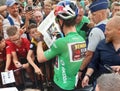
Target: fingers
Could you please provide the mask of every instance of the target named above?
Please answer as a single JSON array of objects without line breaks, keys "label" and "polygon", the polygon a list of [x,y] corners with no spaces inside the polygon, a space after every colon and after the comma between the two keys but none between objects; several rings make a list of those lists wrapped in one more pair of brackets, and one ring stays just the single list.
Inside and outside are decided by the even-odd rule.
[{"label": "fingers", "polygon": [[38,72],[37,74],[43,76],[43,73],[42,72]]},{"label": "fingers", "polygon": [[116,72],[120,72],[120,66],[111,66],[112,69]]},{"label": "fingers", "polygon": [[43,41],[43,35],[40,33],[36,34],[37,35],[33,38],[35,38],[37,42],[42,41]]},{"label": "fingers", "polygon": [[85,88],[83,87],[88,86],[89,79],[86,75],[82,81],[82,87]]},{"label": "fingers", "polygon": [[41,70],[36,70],[35,73],[37,73],[39,75],[43,76],[43,74]]}]

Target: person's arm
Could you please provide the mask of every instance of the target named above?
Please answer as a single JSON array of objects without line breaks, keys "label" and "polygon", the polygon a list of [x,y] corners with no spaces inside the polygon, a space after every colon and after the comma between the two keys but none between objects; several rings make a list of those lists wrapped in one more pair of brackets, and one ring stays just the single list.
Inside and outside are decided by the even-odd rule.
[{"label": "person's arm", "polygon": [[35,71],[35,73],[40,74],[42,74],[42,72],[40,68],[34,63],[35,57],[33,51],[34,50],[29,50],[27,55],[27,59],[30,64],[31,64]]},{"label": "person's arm", "polygon": [[88,85],[89,80],[95,69],[96,70],[97,70],[99,66],[100,62],[99,64],[100,60],[100,52],[99,47],[98,45],[95,51],[93,55],[93,52],[91,58],[89,61],[89,63],[87,71],[83,79],[82,83],[82,87],[86,86],[87,85]]},{"label": "person's arm", "polygon": [[90,68],[88,68],[86,73],[82,81],[82,87],[84,87],[88,85],[89,81],[90,78],[94,71],[94,69]]},{"label": "person's arm", "polygon": [[6,54],[6,62],[5,71],[8,71],[11,63],[11,54]]},{"label": "person's arm", "polygon": [[92,58],[94,52],[90,51],[87,51],[86,54],[85,59],[83,61],[81,67],[80,65],[80,70],[84,70],[90,62]]},{"label": "person's arm", "polygon": [[13,61],[14,65],[18,68],[22,67],[22,65],[18,60],[18,58],[16,52],[12,52]]},{"label": "person's arm", "polygon": [[[29,22],[32,17],[33,13],[32,11],[28,11],[30,12],[26,12],[25,17],[25,21],[24,26],[26,29],[27,32],[28,28],[30,22]],[[24,30],[24,32],[25,32],[25,31]]]},{"label": "person's arm", "polygon": [[0,12],[2,12],[7,9],[7,5],[4,5],[0,6]]},{"label": "person's arm", "polygon": [[8,71],[11,63],[11,57],[12,59],[11,53],[11,49],[9,45],[8,46],[6,41],[6,45],[7,45],[5,50],[6,52],[6,60],[5,71]]},{"label": "person's arm", "polygon": [[46,56],[45,58],[44,53],[42,45],[42,41],[40,41],[39,43],[38,41],[37,50],[37,56],[38,62],[41,62],[39,63],[47,61]]},{"label": "person's arm", "polygon": [[82,73],[87,66],[90,62],[92,58],[94,52],[90,51],[87,51],[86,54],[85,58],[82,63],[80,67],[78,75],[79,77],[79,79],[81,79]]},{"label": "person's arm", "polygon": [[[88,46],[85,58],[83,61],[82,66],[81,64],[80,70],[84,70],[84,69],[88,64],[91,60],[92,57],[97,45],[98,45],[98,43],[100,39],[99,38],[95,38],[99,36],[98,31],[97,33],[95,29],[98,29],[96,28],[95,28],[93,29],[92,29],[90,33],[88,38],[89,40]],[[93,34],[93,32],[94,32],[94,33]]]}]

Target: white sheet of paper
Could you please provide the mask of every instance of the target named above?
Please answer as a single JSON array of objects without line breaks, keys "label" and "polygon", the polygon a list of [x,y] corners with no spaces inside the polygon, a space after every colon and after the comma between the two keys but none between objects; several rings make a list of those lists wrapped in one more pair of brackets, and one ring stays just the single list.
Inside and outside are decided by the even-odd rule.
[{"label": "white sheet of paper", "polygon": [[13,70],[11,70],[7,72],[1,72],[1,76],[3,85],[11,83],[14,83],[15,82],[15,78],[14,75]]},{"label": "white sheet of paper", "polygon": [[0,88],[0,91],[18,91],[16,87],[9,87],[7,88]]},{"label": "white sheet of paper", "polygon": [[51,11],[49,15],[43,20],[45,21],[41,21],[43,22],[38,26],[38,31],[41,32],[44,37],[44,40],[48,47],[50,48],[53,43],[57,38],[58,37],[54,36],[54,33],[57,32],[61,34],[59,26],[55,21],[55,18],[54,11],[55,10]]}]

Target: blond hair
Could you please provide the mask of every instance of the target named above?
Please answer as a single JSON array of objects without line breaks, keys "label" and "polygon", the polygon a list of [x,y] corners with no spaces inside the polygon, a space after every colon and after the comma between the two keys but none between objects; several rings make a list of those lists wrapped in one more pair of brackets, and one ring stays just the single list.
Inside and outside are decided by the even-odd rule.
[{"label": "blond hair", "polygon": [[16,26],[9,26],[6,31],[7,31],[7,35],[10,37],[11,36],[13,36],[18,33],[18,30]]}]

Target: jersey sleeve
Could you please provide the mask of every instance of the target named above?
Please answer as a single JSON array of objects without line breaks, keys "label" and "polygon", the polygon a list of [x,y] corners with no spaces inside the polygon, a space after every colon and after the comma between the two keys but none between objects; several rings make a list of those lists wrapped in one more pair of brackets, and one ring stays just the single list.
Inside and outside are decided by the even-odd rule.
[{"label": "jersey sleeve", "polygon": [[61,44],[64,44],[62,40],[60,39],[56,40],[52,45],[51,48],[44,52],[44,54],[47,60],[48,59],[49,60],[60,54],[62,52],[63,52],[65,46]]}]

